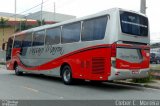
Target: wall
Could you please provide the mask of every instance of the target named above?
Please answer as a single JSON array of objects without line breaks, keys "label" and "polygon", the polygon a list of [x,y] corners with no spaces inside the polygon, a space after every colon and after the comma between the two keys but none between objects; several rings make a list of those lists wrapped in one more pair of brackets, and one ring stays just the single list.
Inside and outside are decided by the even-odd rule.
[{"label": "wall", "polygon": [[[7,42],[8,38],[14,33],[14,29],[16,28],[12,27],[6,27],[8,28],[4,28],[4,42]],[[2,47],[3,37],[3,28],[0,28],[0,49]]]}]

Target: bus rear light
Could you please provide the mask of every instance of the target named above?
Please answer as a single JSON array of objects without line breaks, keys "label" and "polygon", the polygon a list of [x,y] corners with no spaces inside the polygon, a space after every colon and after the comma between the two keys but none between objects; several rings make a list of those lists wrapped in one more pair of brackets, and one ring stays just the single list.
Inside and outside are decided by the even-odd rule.
[{"label": "bus rear light", "polygon": [[116,44],[112,44],[111,49],[111,57],[116,57]]},{"label": "bus rear light", "polygon": [[116,67],[116,58],[115,57],[111,57],[111,65],[114,67]]},{"label": "bus rear light", "polygon": [[116,67],[116,44],[112,44],[111,47],[111,65],[114,67]]},{"label": "bus rear light", "polygon": [[9,68],[10,64],[7,64],[6,67]]},{"label": "bus rear light", "polygon": [[146,56],[149,57],[150,55],[150,51],[149,50],[145,50]]},{"label": "bus rear light", "polygon": [[149,57],[150,55],[150,53],[146,53],[146,56]]}]

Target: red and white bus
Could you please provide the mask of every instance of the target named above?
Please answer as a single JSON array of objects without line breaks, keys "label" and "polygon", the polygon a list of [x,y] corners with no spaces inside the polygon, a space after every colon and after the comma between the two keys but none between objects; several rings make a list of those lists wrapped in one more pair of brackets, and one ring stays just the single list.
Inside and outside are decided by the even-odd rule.
[{"label": "red and white bus", "polygon": [[52,76],[60,76],[65,84],[69,84],[73,83],[74,79],[95,80],[100,81],[115,80],[124,79],[143,78],[148,76],[149,67],[150,59],[150,52],[149,42],[150,42],[148,18],[144,15],[140,13],[132,11],[128,11],[123,9],[118,8],[114,8],[99,13],[78,19],[74,19],[67,21],[50,25],[45,25],[40,27],[34,28],[17,33],[10,37],[8,40],[6,56],[7,69],[11,70],[15,70],[15,75],[21,75],[25,73],[31,73],[42,74]]}]

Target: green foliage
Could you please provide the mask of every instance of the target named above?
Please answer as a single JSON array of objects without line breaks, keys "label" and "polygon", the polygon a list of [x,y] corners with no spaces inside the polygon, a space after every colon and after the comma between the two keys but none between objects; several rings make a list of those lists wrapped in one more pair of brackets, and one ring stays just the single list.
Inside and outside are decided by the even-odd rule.
[{"label": "green foliage", "polygon": [[21,26],[21,30],[26,30],[28,27],[26,23],[26,21],[21,21],[20,28]]},{"label": "green foliage", "polygon": [[[37,20],[37,26],[41,26],[41,20]],[[42,25],[45,25],[45,20],[43,18],[42,23]]]},{"label": "green foliage", "polygon": [[28,25],[27,24],[27,20],[22,20],[24,21],[20,21],[19,25],[16,30],[16,32],[26,30],[30,28],[32,28],[36,26]]},{"label": "green foliage", "polygon": [[7,26],[8,19],[6,19],[2,17],[0,19],[0,27],[4,28],[5,27]]},{"label": "green foliage", "polygon": [[[41,26],[41,21],[39,20],[37,20],[37,25],[27,25],[27,20],[23,20],[25,21],[21,21],[19,25],[16,30],[16,32],[25,30],[36,27]],[[45,20],[43,19],[42,21],[42,25],[45,25]]]},{"label": "green foliage", "polygon": [[132,81],[135,83],[144,83],[151,82],[153,78],[149,72],[149,76],[145,78],[133,79]]},{"label": "green foliage", "polygon": [[6,65],[6,63],[4,62],[0,62],[0,65]]}]

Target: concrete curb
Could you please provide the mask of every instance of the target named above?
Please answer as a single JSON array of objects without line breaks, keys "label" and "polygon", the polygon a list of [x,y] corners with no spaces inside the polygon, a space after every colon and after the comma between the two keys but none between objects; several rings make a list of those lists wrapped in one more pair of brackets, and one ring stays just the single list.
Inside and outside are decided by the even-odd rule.
[{"label": "concrete curb", "polygon": [[156,86],[148,85],[144,85],[144,87],[156,89],[160,89],[160,86]]},{"label": "concrete curb", "polygon": [[143,87],[156,89],[160,89],[160,86],[155,86],[142,83],[135,83],[122,81],[114,81],[113,83],[117,84],[128,85],[132,86]]}]

